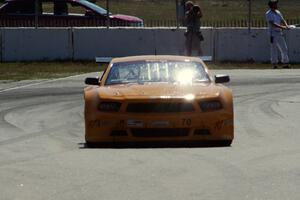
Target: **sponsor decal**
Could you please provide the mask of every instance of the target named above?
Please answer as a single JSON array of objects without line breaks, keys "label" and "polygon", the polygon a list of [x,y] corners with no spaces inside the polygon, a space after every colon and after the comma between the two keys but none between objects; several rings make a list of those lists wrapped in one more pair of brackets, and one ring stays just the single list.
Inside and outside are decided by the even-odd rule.
[{"label": "sponsor decal", "polygon": [[127,126],[130,127],[138,127],[139,128],[144,127],[144,125],[143,121],[137,120],[128,120],[127,122]]},{"label": "sponsor decal", "polygon": [[233,120],[231,119],[226,119],[228,120],[223,120],[216,122],[215,126],[215,130],[220,130],[226,126],[233,126]]}]

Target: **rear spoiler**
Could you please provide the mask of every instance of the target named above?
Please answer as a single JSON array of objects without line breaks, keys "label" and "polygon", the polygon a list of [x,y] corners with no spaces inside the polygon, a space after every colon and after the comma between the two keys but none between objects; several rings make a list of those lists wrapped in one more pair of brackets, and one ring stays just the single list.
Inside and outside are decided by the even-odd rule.
[{"label": "rear spoiler", "polygon": [[[108,63],[115,57],[96,57],[95,59],[96,63]],[[205,62],[211,62],[212,60],[212,56],[201,56],[200,59]]]}]

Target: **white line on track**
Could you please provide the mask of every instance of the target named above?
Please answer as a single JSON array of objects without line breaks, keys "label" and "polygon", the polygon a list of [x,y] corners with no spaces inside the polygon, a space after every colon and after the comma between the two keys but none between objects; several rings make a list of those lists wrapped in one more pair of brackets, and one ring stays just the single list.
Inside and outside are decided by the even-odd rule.
[{"label": "white line on track", "polygon": [[42,81],[37,83],[33,83],[20,86],[13,87],[1,90],[0,93],[2,93],[14,90],[26,88],[33,86],[41,85],[44,84],[58,81],[62,80],[66,80],[72,78],[81,77],[79,76],[83,76],[86,74],[80,74],[78,75],[71,76],[60,78],[54,79]]}]

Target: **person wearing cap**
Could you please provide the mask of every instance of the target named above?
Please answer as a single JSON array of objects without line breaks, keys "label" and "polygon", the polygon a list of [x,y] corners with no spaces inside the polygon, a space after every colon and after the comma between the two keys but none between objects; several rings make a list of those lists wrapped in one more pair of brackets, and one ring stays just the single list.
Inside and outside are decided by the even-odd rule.
[{"label": "person wearing cap", "polygon": [[266,13],[266,18],[268,23],[268,27],[270,39],[271,49],[271,63],[274,69],[276,69],[278,64],[278,50],[280,51],[281,55],[281,61],[283,65],[283,68],[290,68],[289,63],[288,50],[287,45],[285,39],[283,35],[283,30],[287,30],[290,29],[287,23],[278,9],[278,0],[269,0],[268,4],[270,8]]}]

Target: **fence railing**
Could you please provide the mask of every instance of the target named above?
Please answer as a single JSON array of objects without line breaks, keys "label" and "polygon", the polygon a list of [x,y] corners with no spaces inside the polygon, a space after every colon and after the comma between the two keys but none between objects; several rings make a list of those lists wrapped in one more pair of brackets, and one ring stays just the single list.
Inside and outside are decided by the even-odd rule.
[{"label": "fence railing", "polygon": [[[55,17],[51,18],[45,17],[39,17],[37,23],[37,27],[98,27],[107,26],[107,20],[94,18],[89,19],[85,18],[75,19],[77,18],[71,18],[67,19],[63,17]],[[36,26],[36,22],[34,17],[30,16],[20,17],[11,17],[1,16],[0,21],[0,27],[34,27]],[[122,21],[114,20],[109,21],[111,27],[118,26],[124,26],[128,27],[133,26],[131,27],[138,26],[142,26],[142,24],[141,23]]]},{"label": "fence railing", "polygon": [[[102,27],[107,26],[107,21],[99,19],[71,19],[55,18],[53,19],[39,18],[38,23],[38,27]],[[131,23],[115,21],[110,21],[110,26],[113,27],[117,26],[132,27],[142,27],[140,26],[149,27],[177,27],[177,20],[145,20],[143,25],[135,23]],[[35,22],[34,18],[27,17],[17,18],[13,18],[5,17],[1,16],[0,21],[0,27],[35,27]],[[201,22],[201,26],[206,27],[248,27],[248,20],[244,19],[239,20],[222,20],[208,21],[204,20]],[[251,23],[251,27],[265,27],[268,25],[264,19],[254,19]],[[288,24],[300,24],[300,18],[296,19],[287,19]]]}]

